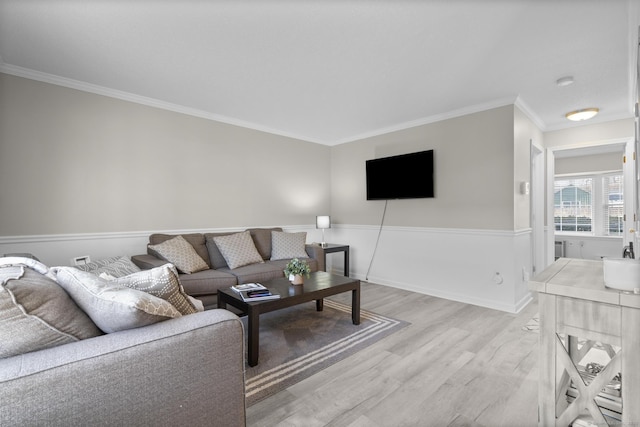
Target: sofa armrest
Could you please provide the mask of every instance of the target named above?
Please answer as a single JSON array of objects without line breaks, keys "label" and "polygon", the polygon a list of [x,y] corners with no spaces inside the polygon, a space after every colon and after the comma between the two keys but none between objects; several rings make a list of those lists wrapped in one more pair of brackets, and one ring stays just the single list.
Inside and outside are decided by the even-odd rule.
[{"label": "sofa armrest", "polygon": [[0,360],[0,397],[3,409],[0,413],[0,425],[160,425],[185,425],[200,426],[211,425],[214,420],[217,425],[244,426],[245,422],[243,326],[238,317],[226,310],[210,310],[169,320],[149,326],[110,334]]},{"label": "sofa armrest", "polygon": [[141,254],[139,255],[135,255],[131,257],[132,262],[140,268],[144,270],[152,269],[163,265],[168,263],[166,261],[149,254]]},{"label": "sofa armrest", "polygon": [[314,244],[306,244],[305,247],[307,254],[312,258],[316,259],[318,264],[318,271],[326,271],[325,260],[325,256],[324,249],[320,245]]}]

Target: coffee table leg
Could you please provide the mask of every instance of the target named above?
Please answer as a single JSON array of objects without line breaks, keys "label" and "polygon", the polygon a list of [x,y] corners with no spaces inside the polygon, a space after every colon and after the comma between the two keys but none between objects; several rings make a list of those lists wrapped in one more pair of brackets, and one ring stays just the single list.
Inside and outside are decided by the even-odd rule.
[{"label": "coffee table leg", "polygon": [[348,249],[344,251],[344,276],[349,277],[349,253],[349,249]]},{"label": "coffee table leg", "polygon": [[354,325],[359,325],[360,323],[360,287],[358,286],[357,288],[352,291],[352,321]]},{"label": "coffee table leg", "polygon": [[259,356],[259,312],[255,311],[250,304],[248,311],[248,335],[247,339],[248,347],[248,364],[252,367],[257,365]]},{"label": "coffee table leg", "polygon": [[221,295],[221,293],[218,293],[217,296],[217,308],[224,309],[226,308],[226,302],[223,301]]},{"label": "coffee table leg", "polygon": [[323,299],[320,299],[316,300],[316,310],[319,311],[323,311]]}]

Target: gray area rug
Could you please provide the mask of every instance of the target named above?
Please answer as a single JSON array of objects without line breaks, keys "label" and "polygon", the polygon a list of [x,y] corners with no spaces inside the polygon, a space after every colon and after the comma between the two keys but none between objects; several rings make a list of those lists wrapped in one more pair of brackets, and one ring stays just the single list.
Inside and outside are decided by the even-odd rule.
[{"label": "gray area rug", "polygon": [[[353,354],[408,325],[408,323],[383,316],[361,309],[361,325],[353,325],[351,318],[351,306],[325,299],[323,312],[317,312],[313,302],[261,315],[260,320],[260,345],[258,366],[246,368],[246,401],[249,406],[298,382]],[[246,318],[242,319],[246,329]]]}]

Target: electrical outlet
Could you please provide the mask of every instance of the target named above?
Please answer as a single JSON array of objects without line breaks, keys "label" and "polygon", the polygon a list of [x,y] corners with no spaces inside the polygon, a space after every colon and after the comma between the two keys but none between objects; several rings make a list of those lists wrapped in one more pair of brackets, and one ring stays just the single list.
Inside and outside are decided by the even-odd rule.
[{"label": "electrical outlet", "polygon": [[86,256],[81,256],[75,257],[71,259],[71,264],[74,265],[83,265],[87,264],[92,261],[91,260],[89,255],[84,255]]},{"label": "electrical outlet", "polygon": [[496,272],[493,278],[493,280],[495,283],[495,284],[499,285],[503,283],[503,278],[499,272]]}]

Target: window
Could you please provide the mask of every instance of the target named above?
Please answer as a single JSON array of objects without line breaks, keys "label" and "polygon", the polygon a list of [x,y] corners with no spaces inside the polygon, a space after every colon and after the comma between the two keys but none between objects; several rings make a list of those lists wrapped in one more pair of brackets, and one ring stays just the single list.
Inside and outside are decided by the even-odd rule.
[{"label": "window", "polygon": [[621,173],[557,177],[555,181],[554,196],[554,222],[556,231],[603,236],[621,236],[623,232],[624,201],[623,192],[623,177]]},{"label": "window", "polygon": [[623,182],[622,175],[609,175],[603,177],[603,196],[604,204],[603,217],[605,226],[607,227],[608,233],[603,233],[607,235],[623,236],[624,203],[623,192]]},{"label": "window", "polygon": [[572,179],[556,179],[554,193],[554,209],[555,227],[556,231],[591,232],[592,228],[593,210],[592,208],[593,178],[574,178]]}]

